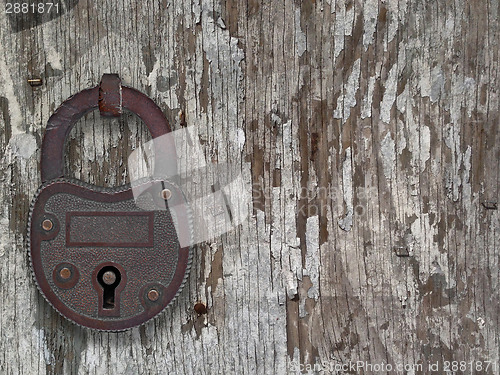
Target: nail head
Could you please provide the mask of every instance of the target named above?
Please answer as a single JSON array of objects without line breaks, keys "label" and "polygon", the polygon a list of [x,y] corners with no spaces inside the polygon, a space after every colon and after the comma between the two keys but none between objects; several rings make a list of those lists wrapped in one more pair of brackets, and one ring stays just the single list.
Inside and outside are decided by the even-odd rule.
[{"label": "nail head", "polygon": [[150,301],[154,302],[158,300],[159,298],[159,293],[156,289],[152,289],[148,292],[147,296]]},{"label": "nail head", "polygon": [[45,219],[42,223],[42,228],[46,231],[50,231],[53,227],[53,222],[49,219]]}]

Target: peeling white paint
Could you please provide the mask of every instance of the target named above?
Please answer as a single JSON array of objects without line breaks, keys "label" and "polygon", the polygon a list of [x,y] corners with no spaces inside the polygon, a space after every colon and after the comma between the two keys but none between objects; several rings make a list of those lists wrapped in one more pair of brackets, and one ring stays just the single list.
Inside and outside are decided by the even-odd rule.
[{"label": "peeling white paint", "polygon": [[404,123],[400,120],[398,120],[397,133],[397,144],[396,146],[397,150],[397,154],[400,155],[406,147],[407,146],[407,142],[405,132]]},{"label": "peeling white paint", "polygon": [[365,52],[372,43],[373,43],[374,39],[374,32],[375,34],[378,18],[378,14],[379,10],[378,6],[379,4],[378,0],[366,0],[364,3],[363,13],[364,19],[364,25],[363,44]]},{"label": "peeling white paint", "polygon": [[242,151],[246,141],[246,138],[244,130],[240,128],[236,129],[236,134],[234,139],[234,143],[236,144],[239,151]]},{"label": "peeling white paint", "polygon": [[[462,197],[462,201],[467,202],[471,202],[473,197],[471,182],[470,180],[471,176],[471,171],[472,165],[471,163],[472,149],[470,145],[468,145],[466,150],[463,154],[462,161],[463,159],[462,180],[461,178],[462,191],[461,193]],[[475,208],[470,207],[467,203],[466,207],[467,213],[465,222],[468,227],[471,228],[475,225],[475,221],[477,220],[475,213]]]},{"label": "peeling white paint", "polygon": [[42,25],[41,30],[43,34],[44,46],[45,57],[46,63],[50,64],[52,69],[57,70],[63,71],[64,68],[62,63],[63,59],[57,48],[57,36],[53,27],[52,27],[47,23]]},{"label": "peeling white paint", "polygon": [[37,343],[40,357],[42,358],[46,365],[54,365],[56,361],[55,362],[55,357],[48,347],[44,329],[37,329],[33,327],[32,332],[33,340]]},{"label": "peeling white paint", "polygon": [[36,139],[32,134],[25,133],[22,133],[12,136],[9,145],[10,148],[14,157],[19,157],[25,159],[29,159],[34,155],[37,150],[37,146]]},{"label": "peeling white paint", "polygon": [[301,17],[300,8],[295,9],[295,39],[296,37],[295,43],[296,53],[299,57],[303,55],[303,54],[306,50],[307,46],[306,41],[307,43],[306,34],[302,31],[300,21],[301,23]]},{"label": "peeling white paint", "polygon": [[402,93],[397,97],[396,104],[398,111],[402,113],[406,113],[406,109],[407,104],[409,101],[409,85],[407,84],[404,89]]},{"label": "peeling white paint", "polygon": [[298,314],[299,318],[303,318],[307,316],[308,314],[308,313],[305,307],[306,300],[305,298],[301,298],[299,302],[299,310]]},{"label": "peeling white paint", "polygon": [[293,162],[297,157],[295,150],[297,150],[297,138],[296,129],[293,128],[291,120],[284,122],[276,113],[271,113],[271,120],[282,127],[282,136],[278,138],[275,150],[276,154],[276,163],[275,167],[281,170],[281,186],[273,188],[273,197],[278,197],[273,202],[273,220],[271,236],[271,247],[274,259],[282,259],[278,269],[281,273],[282,281],[285,288],[287,298],[294,299],[298,294],[298,281],[302,279],[303,266],[302,261],[302,255],[300,247],[300,240],[297,236],[296,229],[295,205],[294,200],[288,198],[295,195],[294,182],[299,177],[295,174],[299,172],[292,169]]},{"label": "peeling white paint", "polygon": [[[9,232],[9,216],[7,211],[7,207],[5,207],[1,210],[0,221],[0,243],[4,245],[0,247],[0,258],[2,258],[6,255],[6,251],[10,250],[12,248],[6,245],[10,243]],[[0,264],[0,272],[6,263],[3,260]]]},{"label": "peeling white paint", "polygon": [[346,35],[350,35],[352,28],[352,23],[354,15],[353,12],[346,11],[346,5],[345,0],[338,0],[331,3],[332,8],[332,12],[335,13],[334,36],[334,61],[338,58],[340,54],[343,50],[345,41],[344,40]]},{"label": "peeling white paint", "polygon": [[223,30],[227,29],[226,28],[226,26],[224,21],[220,16],[217,20],[217,25]]},{"label": "peeling white paint", "polygon": [[388,74],[387,80],[386,80],[384,85],[385,89],[382,101],[380,105],[380,118],[383,122],[389,124],[391,117],[391,110],[395,101],[397,92],[397,76],[398,68],[396,62],[391,68]]},{"label": "peeling white paint", "polygon": [[234,68],[239,69],[239,64],[244,58],[244,52],[238,45],[238,39],[230,36],[228,30],[221,30],[218,32],[214,27],[215,21],[210,16],[209,12],[204,10],[202,23],[205,37],[203,41],[203,46],[208,62],[216,64],[212,67],[217,70],[223,70],[230,73]]},{"label": "peeling white paint", "polygon": [[[201,46],[210,65],[211,97],[210,109],[211,121],[218,126],[213,132],[214,146],[219,148],[219,151],[230,152],[225,145],[235,138],[233,124],[239,124],[242,129],[241,119],[238,109],[239,104],[244,99],[238,94],[241,90],[240,84],[243,78],[241,63],[245,56],[243,49],[239,45],[239,38],[232,37],[228,29],[224,30],[217,26],[213,16],[215,10],[211,1],[203,1],[201,22],[202,28],[202,35],[200,35]],[[225,103],[225,108],[220,107],[221,103]],[[228,157],[223,155],[219,157]]]},{"label": "peeling white paint", "polygon": [[486,323],[485,321],[482,317],[478,317],[476,320],[478,325],[478,327],[480,330],[484,329],[485,325],[486,327]]},{"label": "peeling white paint", "polygon": [[441,69],[441,67],[437,66],[432,69],[431,75],[432,85],[430,89],[430,99],[433,103],[437,101],[440,97],[442,92],[444,92],[445,87],[444,89],[445,82],[444,75]]},{"label": "peeling white paint", "polygon": [[194,21],[197,25],[198,24],[201,22],[201,17],[202,11],[200,1],[202,0],[196,0],[198,1],[193,1],[192,6],[192,11],[194,15]]},{"label": "peeling white paint", "polygon": [[397,295],[401,303],[401,306],[405,309],[408,303],[408,292],[406,286],[401,284],[396,285],[396,289]]},{"label": "peeling white paint", "polygon": [[466,77],[460,74],[453,74],[451,77],[451,88],[450,93],[447,99],[446,107],[449,107],[452,124],[460,125],[462,122],[462,108],[465,107],[467,111],[467,115],[470,117],[476,102],[476,83],[473,77]]},{"label": "peeling white paint", "polygon": [[362,100],[361,117],[363,119],[371,117],[372,113],[371,108],[372,106],[373,94],[375,83],[376,78],[377,77],[374,76],[370,77],[368,83],[368,87],[366,95],[364,96]]},{"label": "peeling white paint", "polygon": [[395,147],[395,143],[389,131],[386,135],[381,142],[381,158],[383,166],[384,175],[388,180],[392,179],[393,174],[394,174],[396,159]]},{"label": "peeling white paint", "polygon": [[307,291],[308,298],[312,298],[316,300],[319,298],[319,270],[320,266],[319,245],[319,216],[315,215],[307,219],[306,226],[306,246],[305,265],[303,273],[304,276],[309,276],[312,285]]},{"label": "peeling white paint", "polygon": [[408,0],[384,0],[388,9],[387,14],[387,38],[384,42],[384,50],[387,51],[388,49],[388,44],[392,42],[396,36],[399,29],[401,25],[403,25],[406,20],[407,22],[407,16]]},{"label": "peeling white paint", "polygon": [[359,88],[360,64],[360,59],[358,59],[354,62],[351,73],[344,87],[344,93],[343,100],[338,99],[337,108],[334,112],[333,118],[343,118],[343,124],[346,122],[350,115],[351,108],[356,107],[356,93]]},{"label": "peeling white paint", "polygon": [[282,252],[283,260],[283,266],[281,270],[283,277],[284,284],[286,288],[287,296],[288,298],[293,299],[297,296],[298,292],[298,280],[302,280],[302,256],[301,252],[300,247],[293,247],[289,246]]},{"label": "peeling white paint", "polygon": [[345,17],[343,21],[344,33],[345,36],[352,36],[353,29],[356,16],[355,11],[355,6],[348,0],[337,0],[345,10]]}]

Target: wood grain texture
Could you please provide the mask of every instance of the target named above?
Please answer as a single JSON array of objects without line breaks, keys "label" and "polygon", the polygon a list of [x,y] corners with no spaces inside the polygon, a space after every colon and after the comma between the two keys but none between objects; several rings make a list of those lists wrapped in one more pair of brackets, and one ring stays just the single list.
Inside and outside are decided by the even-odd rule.
[{"label": "wood grain texture", "polygon": [[[65,14],[38,25],[0,13],[0,373],[5,374],[256,374],[294,373],[298,363],[309,366],[351,362],[422,365],[424,370],[395,371],[402,374],[428,373],[427,364],[448,361],[495,361],[498,368],[476,373],[495,374],[500,367],[500,211],[483,207],[483,202],[500,202],[499,76],[500,5],[497,0],[331,0],[277,1],[236,0],[138,1],[68,1]],[[146,93],[160,105],[175,128],[181,127],[178,111],[184,111],[186,124],[198,126],[206,156],[213,160],[231,160],[253,190],[252,214],[240,227],[212,241],[198,245],[189,281],[179,298],[159,318],[129,332],[98,333],[75,326],[59,316],[45,301],[32,282],[24,241],[29,203],[39,184],[39,150],[46,121],[63,100],[82,89],[96,85],[105,72],[118,72],[125,83]],[[86,115],[71,133],[65,161],[69,176],[110,187],[127,182],[126,156],[149,137],[143,124],[130,114],[119,120],[101,120],[97,113]],[[192,308],[198,300],[208,304],[208,313],[199,317]],[[30,77],[43,77],[44,86],[33,88],[26,83]]]}]

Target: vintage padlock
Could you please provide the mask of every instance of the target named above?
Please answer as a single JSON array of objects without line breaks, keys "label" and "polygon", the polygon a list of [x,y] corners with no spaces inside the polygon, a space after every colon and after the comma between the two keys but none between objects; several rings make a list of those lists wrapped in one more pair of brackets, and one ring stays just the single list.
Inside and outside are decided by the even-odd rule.
[{"label": "vintage padlock", "polygon": [[[156,179],[148,180],[134,187],[135,198],[130,184],[116,188],[97,187],[78,180],[65,178],[63,159],[65,140],[76,121],[89,111],[99,108],[102,116],[120,116],[123,108],[135,113],[145,123],[154,139],[170,132],[170,127],[160,108],[149,98],[135,89],[121,85],[119,75],[105,74],[99,86],[82,91],[66,100],[49,119],[43,141],[41,153],[41,167],[42,185],[38,190],[31,204],[28,225],[28,250],[35,281],[48,302],[67,319],[86,327],[107,331],[118,331],[140,325],[160,313],[180,291],[188,275],[192,256],[191,247],[185,245],[192,229],[188,206],[184,204],[182,191],[171,181]],[[173,143],[167,149],[161,150],[155,160],[155,175],[175,175],[175,147]],[[167,209],[169,204],[175,206],[175,211]],[[139,206],[136,199],[144,200]]]}]

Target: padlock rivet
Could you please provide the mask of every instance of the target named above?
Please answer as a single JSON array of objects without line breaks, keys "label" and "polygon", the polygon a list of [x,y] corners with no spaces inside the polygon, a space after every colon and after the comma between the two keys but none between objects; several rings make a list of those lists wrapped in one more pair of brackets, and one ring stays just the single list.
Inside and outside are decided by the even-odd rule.
[{"label": "padlock rivet", "polygon": [[71,276],[71,272],[69,268],[65,267],[61,269],[59,273],[61,278],[64,279],[69,279]]},{"label": "padlock rivet", "polygon": [[42,228],[46,231],[50,231],[53,227],[53,222],[51,220],[47,219],[45,219],[42,223]]},{"label": "padlock rivet", "polygon": [[102,277],[103,281],[106,285],[111,285],[115,283],[116,279],[116,274],[112,271],[106,271],[103,275]]},{"label": "padlock rivet", "polygon": [[171,190],[167,189],[163,189],[161,192],[161,196],[164,200],[168,200],[172,197],[172,193]]},{"label": "padlock rivet", "polygon": [[155,289],[152,289],[148,292],[147,296],[150,301],[154,302],[158,300],[159,296],[159,292]]}]

